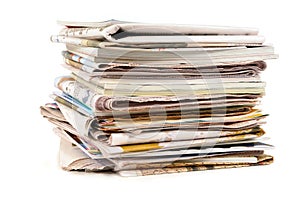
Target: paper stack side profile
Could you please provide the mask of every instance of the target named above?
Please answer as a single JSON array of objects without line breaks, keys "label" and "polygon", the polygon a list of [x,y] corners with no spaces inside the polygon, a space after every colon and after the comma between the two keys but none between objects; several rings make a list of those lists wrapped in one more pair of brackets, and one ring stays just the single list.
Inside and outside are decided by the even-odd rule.
[{"label": "paper stack side profile", "polygon": [[68,70],[70,74],[57,77],[54,82],[56,89],[50,96],[54,102],[48,103],[40,107],[41,115],[54,125],[53,131],[61,138],[59,163],[62,168],[69,171],[108,171],[124,176],[140,176],[228,168],[236,168],[271,164],[274,157],[265,153],[274,147],[267,143],[269,139],[262,127],[268,115],[261,110],[261,100],[265,93],[265,83],[259,75],[268,67],[266,61],[278,57],[274,52],[273,46],[264,44],[264,37],[258,34],[258,29],[238,27],[136,23],[112,20],[101,22],[58,22],[64,28],[56,35],[51,36],[52,42],[65,44],[65,50],[61,53],[64,61],[63,67]]}]

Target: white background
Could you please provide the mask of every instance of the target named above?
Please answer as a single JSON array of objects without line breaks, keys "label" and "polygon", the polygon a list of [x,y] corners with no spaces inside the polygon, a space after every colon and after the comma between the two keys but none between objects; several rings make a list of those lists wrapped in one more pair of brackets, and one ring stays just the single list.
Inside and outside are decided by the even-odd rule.
[{"label": "white background", "polygon": [[[298,47],[300,43],[299,35],[299,7],[295,1],[262,1],[258,0],[244,1],[214,1],[210,0],[202,1],[154,1],[93,1],[84,0],[76,2],[72,1],[13,1],[1,2],[1,44],[1,134],[0,179],[1,185],[0,198],[54,198],[58,197],[67,198],[109,198],[113,197],[152,198],[156,197],[179,198],[218,198],[263,198],[279,197],[298,198],[299,194],[299,135],[299,62],[300,52]],[[275,163],[269,166],[223,170],[219,170],[133,178],[123,178],[116,175],[73,173],[62,171],[57,165],[57,155],[59,140],[52,132],[52,126],[45,121],[39,114],[39,106],[50,100],[48,96],[53,89],[53,80],[56,76],[68,73],[59,66],[62,61],[60,53],[63,46],[51,43],[49,37],[59,30],[55,20],[101,21],[113,18],[126,21],[181,23],[209,25],[223,25],[256,27],[260,29],[260,34],[266,36],[267,42],[274,44],[280,59],[268,62],[268,67],[263,76],[267,83],[267,95],[264,100],[264,111],[271,114],[268,118],[268,123],[265,127],[268,136],[272,137],[272,143],[276,145],[276,149],[271,153],[275,155]]]}]

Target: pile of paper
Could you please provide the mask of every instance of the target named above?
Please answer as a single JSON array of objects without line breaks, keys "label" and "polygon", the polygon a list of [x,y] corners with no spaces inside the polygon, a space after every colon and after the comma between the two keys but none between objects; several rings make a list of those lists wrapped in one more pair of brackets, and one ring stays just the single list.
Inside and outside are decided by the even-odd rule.
[{"label": "pile of paper", "polygon": [[67,170],[75,170],[96,171],[111,170],[123,176],[131,176],[181,172],[223,168],[230,168],[269,164],[273,161],[273,157],[264,153],[265,150],[272,149],[272,145],[264,143],[267,138],[261,126],[265,121],[266,114],[258,108],[261,98],[264,94],[265,84],[260,78],[260,72],[266,69],[265,60],[276,58],[272,46],[263,44],[264,38],[258,35],[258,30],[250,28],[186,25],[147,24],[124,22],[112,20],[98,23],[86,23],[60,22],[64,27],[59,34],[51,37],[52,42],[66,43],[66,50],[61,53],[65,62],[64,67],[70,71],[71,75],[58,77],[55,81],[55,85],[58,89],[51,96],[56,103],[49,103],[41,107],[41,114],[55,125],[54,132],[62,138],[60,153],[60,165]]}]

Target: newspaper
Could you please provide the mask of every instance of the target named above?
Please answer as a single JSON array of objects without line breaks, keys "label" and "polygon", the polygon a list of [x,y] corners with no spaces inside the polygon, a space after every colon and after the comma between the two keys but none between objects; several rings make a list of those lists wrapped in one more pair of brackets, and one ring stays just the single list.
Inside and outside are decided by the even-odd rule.
[{"label": "newspaper", "polygon": [[59,22],[63,27],[61,31],[51,37],[52,42],[66,45],[62,55],[64,62],[62,66],[70,72],[55,79],[56,90],[50,96],[54,102],[40,107],[41,113],[54,127],[54,131],[62,140],[60,152],[60,165],[67,170],[100,171],[109,171],[125,176],[137,176],[194,171],[223,168],[231,168],[271,164],[274,157],[265,154],[266,150],[273,149],[272,145],[265,143],[268,139],[262,125],[266,122],[267,113],[263,112],[260,107],[261,99],[264,95],[266,83],[260,78],[260,74],[267,68],[267,60],[277,58],[272,45],[264,43],[264,38],[256,28],[239,27],[163,24],[151,24],[111,20],[100,22]]}]

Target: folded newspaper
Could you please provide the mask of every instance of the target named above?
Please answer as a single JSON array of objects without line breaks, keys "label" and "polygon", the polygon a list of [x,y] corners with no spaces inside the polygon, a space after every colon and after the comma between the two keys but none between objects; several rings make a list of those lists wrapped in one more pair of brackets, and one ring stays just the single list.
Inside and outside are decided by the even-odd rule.
[{"label": "folded newspaper", "polygon": [[265,82],[261,80],[260,73],[267,68],[266,60],[278,58],[272,46],[264,44],[264,37],[260,36],[257,29],[238,27],[136,23],[112,20],[101,22],[58,22],[64,28],[56,35],[51,36],[51,42],[64,43],[66,47],[62,54],[64,61],[63,67],[70,72],[55,79],[56,90],[50,95],[54,102],[40,106],[42,116],[54,125],[54,131],[61,139],[59,162],[63,169],[71,171],[110,171],[125,176],[138,176],[206,170],[211,169],[244,167],[269,164],[273,162],[273,157],[264,153],[274,147],[266,142],[268,138],[262,127],[267,116],[258,106],[265,92]]}]

